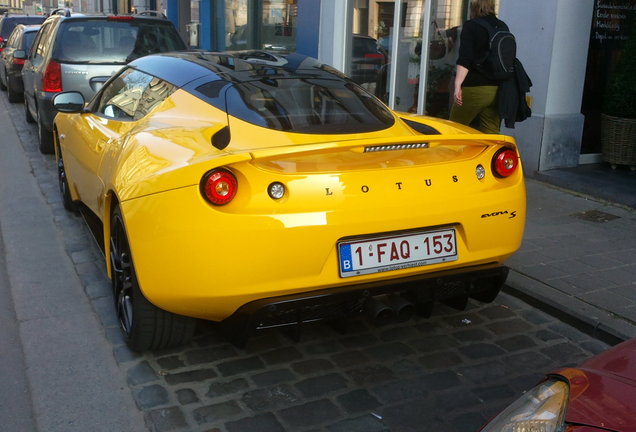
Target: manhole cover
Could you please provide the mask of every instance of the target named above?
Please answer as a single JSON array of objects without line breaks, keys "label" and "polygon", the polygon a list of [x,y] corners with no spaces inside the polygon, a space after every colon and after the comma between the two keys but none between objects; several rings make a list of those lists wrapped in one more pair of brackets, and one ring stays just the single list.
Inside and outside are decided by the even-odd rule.
[{"label": "manhole cover", "polygon": [[620,218],[619,216],[614,215],[604,212],[596,210],[590,210],[583,212],[574,214],[571,216],[584,220],[599,223],[603,223],[608,222],[612,220]]}]

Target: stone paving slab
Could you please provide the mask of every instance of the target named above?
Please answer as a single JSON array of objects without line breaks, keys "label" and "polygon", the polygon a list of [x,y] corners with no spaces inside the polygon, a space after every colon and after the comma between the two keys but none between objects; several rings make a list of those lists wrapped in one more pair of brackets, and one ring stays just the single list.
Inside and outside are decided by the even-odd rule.
[{"label": "stone paving slab", "polygon": [[507,263],[512,270],[507,281],[508,291],[557,316],[579,326],[594,335],[612,343],[636,336],[636,211],[575,194],[529,179],[526,183],[528,198],[528,213],[523,243],[520,249]]}]

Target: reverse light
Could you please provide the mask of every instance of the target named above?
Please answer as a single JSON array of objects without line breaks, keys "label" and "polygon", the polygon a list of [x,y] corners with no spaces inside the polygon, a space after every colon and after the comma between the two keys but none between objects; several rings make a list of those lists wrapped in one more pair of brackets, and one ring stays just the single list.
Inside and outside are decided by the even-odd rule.
[{"label": "reverse light", "polygon": [[503,148],[496,152],[493,158],[493,171],[496,176],[501,177],[508,177],[514,173],[518,165],[518,158],[517,153],[513,150],[509,148]]},{"label": "reverse light", "polygon": [[59,63],[53,60],[50,60],[47,66],[43,77],[42,90],[45,92],[62,92],[61,67]]},{"label": "reverse light", "polygon": [[238,182],[233,173],[226,169],[222,168],[217,168],[206,173],[202,180],[201,187],[201,191],[204,197],[211,203],[215,205],[224,205],[229,203],[236,195],[238,188]]},{"label": "reverse light", "polygon": [[475,171],[477,179],[480,180],[481,180],[485,177],[486,173],[486,171],[482,164],[478,164]]},{"label": "reverse light", "polygon": [[523,432],[527,431],[540,432],[560,432],[564,430],[565,415],[569,398],[569,387],[567,383],[556,379],[550,379],[545,381],[526,393],[510,405],[483,428],[480,432]]},{"label": "reverse light", "polygon": [[284,185],[282,183],[278,182],[272,182],[268,187],[268,193],[271,198],[277,200],[283,198],[284,195],[286,190]]}]

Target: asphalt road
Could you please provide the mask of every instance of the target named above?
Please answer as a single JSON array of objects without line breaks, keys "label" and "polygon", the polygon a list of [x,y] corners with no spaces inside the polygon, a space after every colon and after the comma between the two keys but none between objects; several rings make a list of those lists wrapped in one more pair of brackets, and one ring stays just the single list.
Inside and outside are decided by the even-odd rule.
[{"label": "asphalt road", "polygon": [[[489,306],[471,302],[465,312],[439,305],[431,318],[377,327],[363,317],[352,318],[348,331],[342,334],[323,322],[305,326],[298,342],[281,330],[264,331],[251,338],[243,349],[225,342],[213,323],[202,323],[193,342],[181,348],[140,355],[127,350],[119,334],[102,257],[79,216],[64,211],[58,192],[54,158],[38,153],[36,128],[25,122],[22,104],[9,104],[4,93],[0,97],[3,134],[13,132],[19,139],[1,143],[15,145],[16,161],[7,161],[1,172],[0,203],[11,202],[11,207],[0,208],[1,253],[0,266],[0,322],[2,326],[0,379],[10,387],[12,397],[0,396],[0,413],[5,431],[145,430],[160,431],[348,431],[425,431],[472,432],[551,369],[576,363],[604,349],[606,345],[511,296],[502,295]],[[17,199],[5,180],[11,171],[34,185],[21,193],[35,192],[36,196]],[[38,277],[37,293],[25,294],[22,284]],[[20,412],[24,418],[6,428],[7,413]],[[29,307],[29,320],[19,319]],[[39,298],[39,292],[51,293],[51,297]],[[46,246],[39,248],[34,245],[44,239]]]}]

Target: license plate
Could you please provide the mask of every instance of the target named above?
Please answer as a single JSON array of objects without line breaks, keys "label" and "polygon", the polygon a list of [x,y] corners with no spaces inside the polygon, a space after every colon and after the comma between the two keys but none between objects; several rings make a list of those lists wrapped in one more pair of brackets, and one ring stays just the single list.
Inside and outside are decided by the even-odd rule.
[{"label": "license plate", "polygon": [[338,242],[338,247],[340,266],[340,277],[348,277],[428,265],[436,263],[453,261],[457,260],[456,238],[454,229],[438,230],[391,236],[385,236],[347,242]]}]

